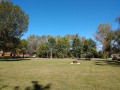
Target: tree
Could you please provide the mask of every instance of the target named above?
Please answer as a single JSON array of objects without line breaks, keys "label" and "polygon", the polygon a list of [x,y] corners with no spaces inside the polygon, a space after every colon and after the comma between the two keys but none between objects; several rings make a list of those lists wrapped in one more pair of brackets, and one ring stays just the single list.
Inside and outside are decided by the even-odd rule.
[{"label": "tree", "polygon": [[55,47],[56,43],[56,42],[55,38],[51,37],[48,39],[48,44],[51,54],[51,59],[53,55],[53,51]]},{"label": "tree", "polygon": [[4,1],[6,0],[0,2],[0,49],[4,50],[5,51],[9,51],[15,49],[16,46],[17,48],[16,43],[17,42],[19,42],[19,38],[23,35],[23,33],[27,31],[28,25],[28,16],[18,5],[14,5],[12,2],[8,1]]},{"label": "tree", "polygon": [[120,53],[120,17],[119,15],[116,19],[116,21],[118,24],[118,28],[115,32],[115,37],[114,50],[116,53]]},{"label": "tree", "polygon": [[38,51],[37,49],[38,53],[37,52],[38,56],[43,58],[48,57],[48,52],[47,54],[48,47],[48,43],[42,42],[44,43],[40,43],[38,47]]},{"label": "tree", "polygon": [[112,44],[114,43],[112,43],[114,40],[114,32],[113,32],[110,24],[100,24],[98,27],[95,37],[97,41],[98,40],[102,45],[102,48],[104,52],[105,56],[106,54],[105,58],[106,56],[109,57],[110,56],[112,49]]},{"label": "tree", "polygon": [[[38,41],[39,37],[34,35],[30,35],[27,39],[28,45],[27,43],[28,47],[28,51],[30,55],[36,54],[37,50],[37,48],[40,42]],[[38,44],[38,42],[39,42],[39,43]]]},{"label": "tree", "polygon": [[82,50],[82,43],[80,38],[77,33],[76,35],[73,39],[72,47],[73,55],[76,56],[76,54],[81,54]]},{"label": "tree", "polygon": [[24,55],[27,51],[28,53],[28,43],[26,39],[21,39],[20,42],[19,48],[23,54],[23,57],[24,59]]},{"label": "tree", "polygon": [[60,57],[64,58],[67,57],[67,54],[70,48],[70,44],[69,40],[65,37],[61,37],[63,38],[58,39],[56,46],[56,51],[58,52],[56,52],[58,57],[62,58]]},{"label": "tree", "polygon": [[97,51],[96,50],[96,42],[92,39],[91,38],[87,39],[84,37],[82,37],[82,50],[83,52],[82,57],[89,58],[96,56]]},{"label": "tree", "polygon": [[120,53],[120,29],[117,29],[114,34],[115,38],[113,46],[113,49],[115,53]]},{"label": "tree", "polygon": [[97,52],[96,51],[96,42],[94,41],[90,38],[88,40],[87,38],[84,42],[83,47],[83,52],[87,55],[85,56],[90,58],[96,56]]}]

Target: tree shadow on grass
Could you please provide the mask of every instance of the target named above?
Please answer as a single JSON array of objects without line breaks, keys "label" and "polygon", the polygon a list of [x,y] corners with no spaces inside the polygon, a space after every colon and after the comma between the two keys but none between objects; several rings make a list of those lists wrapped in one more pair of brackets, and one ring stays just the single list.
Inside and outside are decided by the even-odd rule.
[{"label": "tree shadow on grass", "polygon": [[[28,86],[24,88],[26,89],[23,90],[49,90],[51,88],[51,84],[50,83],[46,85],[45,86],[38,83],[38,81],[32,81],[31,84],[32,82],[32,86]],[[13,90],[21,90],[20,87],[21,86],[17,86],[13,88],[15,89]]]},{"label": "tree shadow on grass", "polygon": [[95,61],[95,65],[104,66],[107,64],[105,62],[100,60],[101,61]]},{"label": "tree shadow on grass", "polygon": [[105,62],[109,65],[111,65],[115,67],[120,67],[120,61],[116,60],[112,61],[107,61]]},{"label": "tree shadow on grass", "polygon": [[30,58],[12,58],[10,59],[0,59],[0,62],[5,61],[20,61],[31,60]]},{"label": "tree shadow on grass", "polygon": [[120,61],[114,60],[115,61],[111,60],[112,61],[104,60],[97,60],[96,62],[95,60],[95,65],[103,66],[110,65],[114,67],[120,67]]}]

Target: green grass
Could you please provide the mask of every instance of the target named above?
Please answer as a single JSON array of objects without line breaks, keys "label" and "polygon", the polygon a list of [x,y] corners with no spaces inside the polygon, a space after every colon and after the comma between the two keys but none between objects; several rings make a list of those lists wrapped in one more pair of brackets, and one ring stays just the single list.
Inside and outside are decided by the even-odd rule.
[{"label": "green grass", "polygon": [[103,60],[90,60],[92,61],[79,60],[80,64],[79,65],[75,64],[69,64],[74,60],[72,59],[30,59],[32,60],[28,60],[8,61],[0,61],[0,90],[120,90],[120,66],[119,62],[107,62]]}]

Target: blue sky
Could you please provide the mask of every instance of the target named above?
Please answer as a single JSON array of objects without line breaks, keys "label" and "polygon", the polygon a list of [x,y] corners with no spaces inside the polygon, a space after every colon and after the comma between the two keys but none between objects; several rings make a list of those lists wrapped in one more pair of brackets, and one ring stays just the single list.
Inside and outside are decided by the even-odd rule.
[{"label": "blue sky", "polygon": [[117,27],[117,22],[116,24],[115,19],[119,14],[120,16],[120,0],[12,0],[14,4],[18,4],[29,16],[29,25],[28,30],[24,35],[22,38],[26,38],[30,35],[32,34],[39,35],[52,35],[54,36],[59,35],[63,36],[67,34],[74,34],[78,33],[80,37],[81,36],[84,36],[88,38],[94,38],[93,35],[93,33],[95,33],[99,24],[107,23],[111,23],[113,27],[113,29],[116,29]]}]

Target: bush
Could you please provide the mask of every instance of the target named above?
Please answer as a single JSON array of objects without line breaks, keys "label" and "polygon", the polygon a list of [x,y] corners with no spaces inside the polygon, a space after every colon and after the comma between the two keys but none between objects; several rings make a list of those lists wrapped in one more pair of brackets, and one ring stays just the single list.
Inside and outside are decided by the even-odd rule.
[{"label": "bush", "polygon": [[92,58],[93,57],[92,53],[85,53],[87,54],[83,54],[82,53],[81,58]]},{"label": "bush", "polygon": [[12,57],[8,56],[5,56],[3,57],[4,56],[0,57],[0,59],[10,59]]}]

